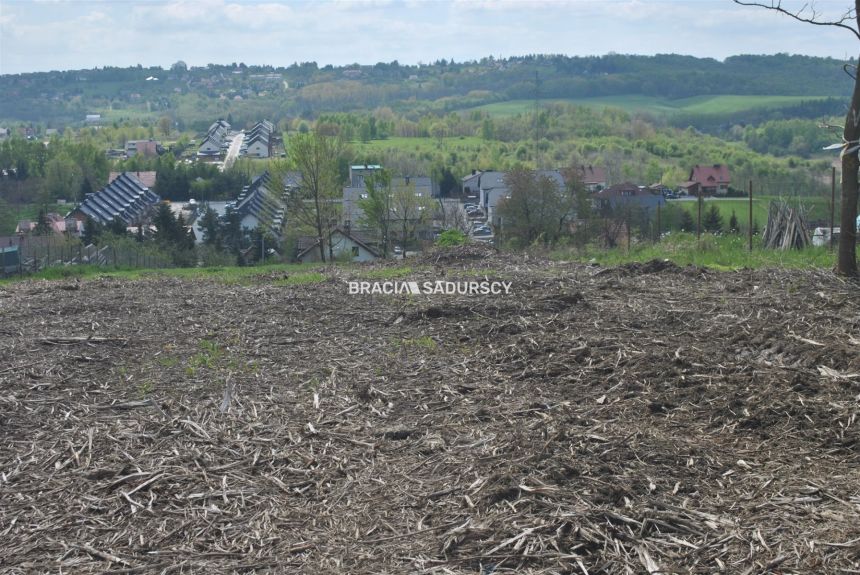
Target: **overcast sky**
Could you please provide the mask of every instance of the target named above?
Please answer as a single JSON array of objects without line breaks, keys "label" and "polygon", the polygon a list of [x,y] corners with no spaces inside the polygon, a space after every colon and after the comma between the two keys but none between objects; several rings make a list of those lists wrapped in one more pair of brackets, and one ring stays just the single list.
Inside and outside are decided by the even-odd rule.
[{"label": "overcast sky", "polygon": [[[142,64],[167,66],[180,59],[191,65],[238,63],[284,65],[306,61],[336,65],[398,61],[404,64],[425,63],[444,58],[458,61],[539,53],[577,55],[678,53],[722,59],[734,54],[770,54],[783,52],[844,58],[856,56],[860,43],[847,31],[801,24],[766,10],[739,6],[728,0],[346,0],[323,2],[300,1],[184,0],[0,0],[0,74]],[[817,1],[817,8],[833,15],[853,2],[846,0]],[[787,6],[802,6],[804,2],[784,1]]]}]

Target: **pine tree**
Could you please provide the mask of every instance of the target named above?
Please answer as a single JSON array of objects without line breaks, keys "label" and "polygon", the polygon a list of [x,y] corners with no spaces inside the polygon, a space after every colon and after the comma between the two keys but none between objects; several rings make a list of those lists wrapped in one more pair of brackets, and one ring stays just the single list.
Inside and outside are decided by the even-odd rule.
[{"label": "pine tree", "polygon": [[117,236],[124,236],[127,231],[127,227],[125,223],[122,219],[117,216],[108,224],[107,231]]},{"label": "pine tree", "polygon": [[207,208],[201,219],[200,226],[203,232],[203,242],[208,245],[220,247],[220,233],[217,213],[210,208]]},{"label": "pine tree", "polygon": [[696,225],[689,211],[682,209],[680,218],[679,227],[680,231],[687,232],[691,232],[695,231]]},{"label": "pine tree", "polygon": [[736,234],[739,232],[739,223],[735,212],[733,209],[729,224],[729,233]]},{"label": "pine tree", "polygon": [[705,231],[717,234],[723,231],[723,221],[718,207],[712,204],[703,217],[703,227]]},{"label": "pine tree", "polygon": [[38,214],[38,218],[36,226],[34,230],[34,234],[40,236],[49,235],[51,232],[51,225],[47,218],[47,215],[44,209],[40,209]]},{"label": "pine tree", "polygon": [[82,241],[84,245],[97,245],[101,231],[101,226],[93,219],[88,215],[84,223],[84,228],[82,234]]}]

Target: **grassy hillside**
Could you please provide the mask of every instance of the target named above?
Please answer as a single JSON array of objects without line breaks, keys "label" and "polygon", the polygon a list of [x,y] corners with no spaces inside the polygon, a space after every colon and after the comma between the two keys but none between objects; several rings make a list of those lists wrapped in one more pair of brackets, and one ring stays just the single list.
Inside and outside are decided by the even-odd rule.
[{"label": "grassy hillside", "polygon": [[[541,101],[542,106],[555,103],[564,103],[601,109],[608,107],[620,108],[628,112],[644,112],[660,115],[669,115],[682,113],[703,115],[739,113],[757,109],[787,107],[810,101],[825,100],[828,96],[737,95],[696,96],[687,98],[677,99],[638,95],[624,95],[592,98],[554,99]],[[474,107],[470,109],[488,112],[491,116],[503,118],[533,111],[536,103],[532,100],[512,100]]]}]

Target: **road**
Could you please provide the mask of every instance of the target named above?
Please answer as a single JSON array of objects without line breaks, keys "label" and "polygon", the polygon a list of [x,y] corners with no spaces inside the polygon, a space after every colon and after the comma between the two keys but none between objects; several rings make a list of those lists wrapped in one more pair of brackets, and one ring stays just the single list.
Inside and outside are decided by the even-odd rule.
[{"label": "road", "polygon": [[244,137],[244,131],[239,131],[234,137],[229,148],[224,161],[221,165],[221,171],[223,171],[230,168],[238,156],[241,145]]}]

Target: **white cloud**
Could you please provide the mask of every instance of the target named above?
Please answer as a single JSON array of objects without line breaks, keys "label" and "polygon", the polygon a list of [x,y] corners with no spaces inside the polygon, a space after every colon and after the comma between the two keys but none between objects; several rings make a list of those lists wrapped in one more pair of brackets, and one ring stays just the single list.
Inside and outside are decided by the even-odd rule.
[{"label": "white cloud", "polygon": [[[846,32],[803,25],[765,10],[738,6],[727,0],[328,0],[323,2],[263,0],[165,0],[126,2],[83,0],[42,3],[0,0],[0,74],[49,69],[71,69],[106,65],[169,64],[180,58],[194,65],[237,62],[280,65],[313,60],[321,64],[371,63],[396,60],[403,63],[430,62],[441,58],[462,60],[533,53],[604,54],[610,51],[621,53],[682,53],[720,58],[739,53],[803,52],[841,57],[856,50],[856,41]],[[844,5],[837,1],[826,5],[831,8]]]}]

